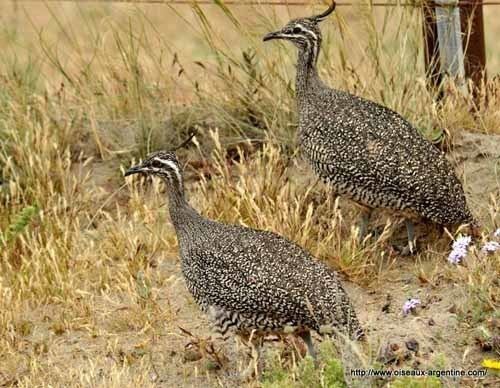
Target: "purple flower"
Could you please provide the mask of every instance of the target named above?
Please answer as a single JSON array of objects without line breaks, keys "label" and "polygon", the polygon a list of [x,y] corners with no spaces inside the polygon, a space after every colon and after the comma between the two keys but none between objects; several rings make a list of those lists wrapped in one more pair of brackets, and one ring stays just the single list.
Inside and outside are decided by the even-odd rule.
[{"label": "purple flower", "polygon": [[410,298],[412,299],[408,299],[404,304],[402,310],[403,310],[403,314],[406,315],[415,310],[417,306],[421,304],[420,300],[415,298]]},{"label": "purple flower", "polygon": [[493,236],[494,234],[494,237],[500,237],[500,228],[499,228],[494,232]]},{"label": "purple flower", "polygon": [[452,264],[459,264],[467,255],[468,247],[472,240],[471,236],[461,236],[455,240],[452,245],[452,250],[448,257],[448,261]]},{"label": "purple flower", "polygon": [[467,251],[464,249],[455,249],[451,251],[448,257],[448,261],[452,264],[459,264],[462,260],[467,254]]},{"label": "purple flower", "polygon": [[500,249],[500,243],[499,243],[495,241],[490,241],[486,243],[485,243],[483,247],[482,248],[482,252],[487,253],[492,253]]},{"label": "purple flower", "polygon": [[456,239],[452,245],[452,249],[467,249],[472,240],[473,239],[469,236],[460,236],[460,237]]}]

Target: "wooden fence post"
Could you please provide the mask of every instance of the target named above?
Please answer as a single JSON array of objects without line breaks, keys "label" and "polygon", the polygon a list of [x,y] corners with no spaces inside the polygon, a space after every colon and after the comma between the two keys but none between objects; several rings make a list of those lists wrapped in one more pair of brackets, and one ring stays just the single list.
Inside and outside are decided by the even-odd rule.
[{"label": "wooden fence post", "polygon": [[470,0],[461,5],[461,26],[464,37],[463,45],[465,54],[465,61],[464,61],[466,77],[472,80],[474,87],[474,95],[480,90],[482,82],[486,80],[486,67],[485,44],[482,0]]},{"label": "wooden fence post", "polygon": [[423,27],[425,47],[425,61],[426,71],[430,79],[430,83],[435,89],[441,82],[445,73],[457,78],[459,85],[463,83],[464,77],[472,80],[475,87],[475,92],[479,89],[485,75],[485,55],[484,30],[482,8],[482,0],[437,0],[425,2],[423,8]]}]

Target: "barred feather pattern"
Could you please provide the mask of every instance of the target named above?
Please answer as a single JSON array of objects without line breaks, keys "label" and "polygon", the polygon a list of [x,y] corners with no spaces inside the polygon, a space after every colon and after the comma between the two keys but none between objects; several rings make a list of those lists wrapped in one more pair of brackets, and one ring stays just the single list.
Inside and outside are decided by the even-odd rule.
[{"label": "barred feather pattern", "polygon": [[305,156],[318,176],[331,185],[337,193],[369,207],[411,212],[424,217],[438,224],[447,225],[462,223],[475,223],[467,204],[463,188],[455,173],[453,168],[441,151],[421,136],[416,129],[397,113],[373,102],[336,90],[320,87],[313,92],[299,93],[299,98],[306,99],[299,104],[299,140]]},{"label": "barred feather pattern", "polygon": [[182,261],[182,267],[188,288],[197,302],[211,319],[217,332],[224,335],[230,332],[246,335],[253,331],[265,334],[314,330],[321,333],[323,327],[329,327],[353,338],[361,338],[363,333],[353,307],[335,272],[300,247],[280,236],[273,233],[234,225],[228,225],[202,219],[203,226],[195,238],[187,236],[186,224],[178,230]]}]

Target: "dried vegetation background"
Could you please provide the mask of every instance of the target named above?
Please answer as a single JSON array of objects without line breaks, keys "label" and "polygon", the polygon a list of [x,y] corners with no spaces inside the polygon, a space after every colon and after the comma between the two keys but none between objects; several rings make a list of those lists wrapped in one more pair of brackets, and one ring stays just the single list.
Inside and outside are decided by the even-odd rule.
[{"label": "dried vegetation background", "polygon": [[[499,255],[487,255],[474,248],[461,266],[450,265],[446,260],[452,236],[427,225],[420,226],[421,254],[407,259],[395,255],[389,242],[401,233],[401,222],[377,213],[373,220],[379,236],[360,246],[355,237],[356,208],[332,195],[294,153],[296,120],[293,96],[295,51],[288,45],[262,45],[261,36],[295,16],[313,13],[314,7],[248,7],[103,4],[45,3],[2,3],[0,15],[0,318],[0,386],[239,386],[239,372],[246,364],[245,351],[210,337],[207,324],[185,289],[179,267],[175,235],[169,223],[161,183],[123,180],[122,170],[151,150],[174,147],[192,130],[197,130],[196,144],[178,155],[185,163],[187,187],[192,203],[207,217],[277,231],[305,247],[341,273],[371,338],[365,349],[322,343],[322,363],[318,370],[299,358],[292,343],[268,344],[264,376],[245,385],[275,387],[308,386],[362,386],[457,386],[456,379],[363,380],[349,378],[350,367],[479,369],[484,358],[499,358],[500,334]],[[342,7],[323,25],[324,41],[319,73],[333,86],[373,99],[404,114],[430,139],[449,153],[464,181],[473,209],[485,227],[481,241],[489,241],[500,224],[499,144],[500,126],[500,57],[498,8],[485,7],[489,80],[476,107],[447,83],[445,100],[437,104],[425,87],[419,9]],[[400,308],[409,297],[419,297],[423,303],[415,315],[403,316]],[[492,370],[486,380],[462,379],[463,386],[495,386],[499,379]]]}]

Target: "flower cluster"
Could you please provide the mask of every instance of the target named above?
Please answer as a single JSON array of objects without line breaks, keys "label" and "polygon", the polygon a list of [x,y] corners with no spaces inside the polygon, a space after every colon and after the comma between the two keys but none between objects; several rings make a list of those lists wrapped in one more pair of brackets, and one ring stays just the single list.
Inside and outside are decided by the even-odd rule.
[{"label": "flower cluster", "polygon": [[470,236],[461,236],[455,241],[452,246],[452,250],[448,257],[448,261],[453,264],[459,264],[467,255],[468,247],[472,240]]},{"label": "flower cluster", "polygon": [[488,241],[490,242],[486,242],[482,248],[482,252],[487,253],[492,253],[500,249],[500,243],[499,243],[495,241]]},{"label": "flower cluster", "polygon": [[[496,241],[487,241],[483,246],[481,250],[483,253],[488,254],[493,253],[500,249],[500,243]],[[493,235],[496,239],[500,238],[500,228],[498,228],[493,234]]]},{"label": "flower cluster", "polygon": [[404,304],[402,310],[403,310],[403,314],[406,315],[415,310],[417,306],[421,304],[420,300],[415,298],[410,298],[412,299],[408,299]]}]

